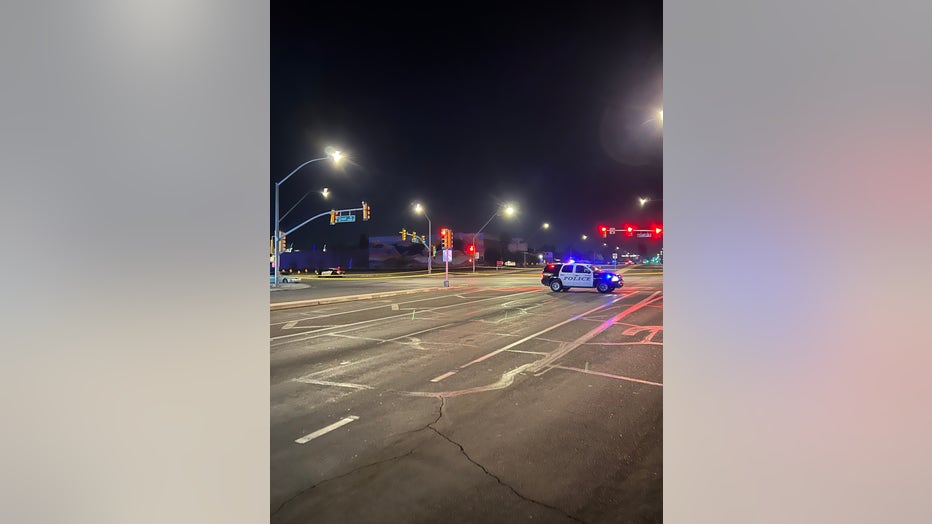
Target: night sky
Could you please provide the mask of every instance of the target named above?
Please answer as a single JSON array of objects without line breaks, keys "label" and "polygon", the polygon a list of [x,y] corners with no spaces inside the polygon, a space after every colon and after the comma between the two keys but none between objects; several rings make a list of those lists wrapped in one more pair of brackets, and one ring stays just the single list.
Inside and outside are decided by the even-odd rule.
[{"label": "night sky", "polygon": [[[527,238],[531,247],[579,248],[582,233],[595,245],[598,225],[662,225],[662,200],[640,207],[637,196],[662,197],[662,134],[656,111],[662,107],[662,2],[607,3],[586,8],[575,2],[554,8],[467,4],[428,8],[355,7],[350,3],[273,3],[271,7],[271,167],[274,222],[274,185],[304,161],[322,156],[327,145],[343,150],[353,160],[336,170],[328,160],[308,165],[281,186],[281,214],[307,195],[282,221],[284,231],[329,208],[359,207],[362,199],[372,204],[372,221],[332,226],[322,218],[289,236],[288,243],[305,250],[318,243],[357,245],[361,234],[380,236],[394,234],[403,227],[425,233],[427,220],[411,211],[414,200],[424,203],[431,218],[435,243],[441,226],[460,232],[477,231],[503,202],[514,202],[519,212],[514,218],[497,217],[485,232]],[[635,240],[616,235],[605,242],[635,251]],[[327,186],[333,195],[325,201],[317,191]],[[646,247],[653,255],[660,243],[652,242]],[[539,227],[545,220],[552,225],[546,232]]]}]

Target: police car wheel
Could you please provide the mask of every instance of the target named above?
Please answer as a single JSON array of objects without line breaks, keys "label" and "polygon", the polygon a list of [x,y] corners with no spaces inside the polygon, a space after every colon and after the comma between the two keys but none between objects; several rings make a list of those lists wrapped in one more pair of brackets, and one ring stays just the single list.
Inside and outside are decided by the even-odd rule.
[{"label": "police car wheel", "polygon": [[610,286],[606,283],[602,282],[597,285],[597,290],[601,293],[607,293],[611,290]]},{"label": "police car wheel", "polygon": [[555,279],[550,282],[550,289],[554,292],[558,292],[562,290],[564,290],[562,283],[558,280]]}]

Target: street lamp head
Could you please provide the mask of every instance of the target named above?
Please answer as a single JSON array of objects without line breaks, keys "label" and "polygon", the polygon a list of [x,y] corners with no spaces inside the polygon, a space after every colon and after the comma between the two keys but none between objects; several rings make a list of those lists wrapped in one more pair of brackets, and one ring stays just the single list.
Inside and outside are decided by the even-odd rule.
[{"label": "street lamp head", "polygon": [[345,157],[345,154],[335,148],[331,146],[327,146],[324,151],[325,151],[326,156],[330,157],[335,163],[339,163],[339,161]]},{"label": "street lamp head", "polygon": [[649,198],[641,197],[640,196],[639,201],[641,206],[643,207],[649,200]]},{"label": "street lamp head", "polygon": [[583,239],[581,240],[587,240],[588,236],[584,234],[583,234],[581,238]]},{"label": "street lamp head", "polygon": [[515,212],[515,208],[511,205],[507,205],[504,209],[504,213],[506,216],[510,216],[514,214]]},{"label": "street lamp head", "polygon": [[421,213],[425,210],[424,209],[420,203],[415,203],[414,208],[415,212],[417,213]]},{"label": "street lamp head", "polygon": [[546,222],[542,224],[543,229],[549,229],[550,225],[550,224]]},{"label": "street lamp head", "polygon": [[330,189],[325,187],[320,191],[324,199],[328,198],[330,194],[329,190]]}]

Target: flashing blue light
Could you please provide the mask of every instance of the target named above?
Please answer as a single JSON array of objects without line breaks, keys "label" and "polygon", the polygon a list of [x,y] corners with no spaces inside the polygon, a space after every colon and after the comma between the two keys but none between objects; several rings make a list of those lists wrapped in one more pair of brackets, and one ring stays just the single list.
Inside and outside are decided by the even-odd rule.
[{"label": "flashing blue light", "polygon": [[572,259],[571,259],[567,262],[570,264],[572,264],[576,262]]}]

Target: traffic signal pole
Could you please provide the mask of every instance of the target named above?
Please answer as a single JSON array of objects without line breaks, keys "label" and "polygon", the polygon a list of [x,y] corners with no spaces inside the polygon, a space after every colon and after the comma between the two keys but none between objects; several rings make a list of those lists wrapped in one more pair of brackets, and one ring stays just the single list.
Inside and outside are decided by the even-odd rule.
[{"label": "traffic signal pole", "polygon": [[274,287],[278,289],[280,278],[280,263],[279,240],[280,236],[279,213],[279,187],[280,183],[275,183],[275,217],[274,240],[274,272],[275,276],[274,281]]},{"label": "traffic signal pole", "polygon": [[[335,212],[340,213],[363,211],[363,207],[357,208],[334,210],[327,211],[316,215],[285,232],[278,231],[279,224],[278,215],[278,187],[276,184],[276,232],[274,245],[275,273],[275,286],[278,287],[279,277],[280,256],[279,239],[283,238],[316,219],[328,216]],[[370,213],[367,205],[366,208],[366,214]]]}]

